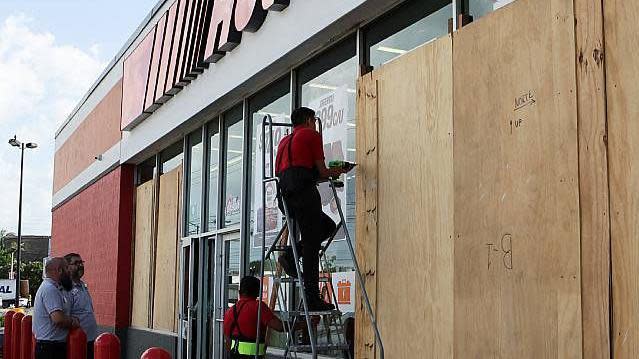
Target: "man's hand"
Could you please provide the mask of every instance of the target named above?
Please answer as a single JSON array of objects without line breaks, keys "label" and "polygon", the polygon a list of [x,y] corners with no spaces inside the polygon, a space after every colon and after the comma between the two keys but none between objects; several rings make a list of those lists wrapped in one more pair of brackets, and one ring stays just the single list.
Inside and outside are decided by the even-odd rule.
[{"label": "man's hand", "polygon": [[349,162],[345,162],[345,165],[343,167],[344,172],[342,173],[346,173],[349,172],[357,166],[357,164],[355,163]]},{"label": "man's hand", "polygon": [[56,310],[50,314],[50,317],[56,326],[58,326],[67,329],[78,327],[80,326],[79,320],[77,318],[65,315],[61,310]]}]

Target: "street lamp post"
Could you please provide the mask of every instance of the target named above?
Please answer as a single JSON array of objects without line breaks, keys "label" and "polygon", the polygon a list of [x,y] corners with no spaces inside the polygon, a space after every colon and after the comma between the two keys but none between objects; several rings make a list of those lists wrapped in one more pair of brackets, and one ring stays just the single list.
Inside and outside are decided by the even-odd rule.
[{"label": "street lamp post", "polygon": [[19,307],[20,291],[20,272],[21,250],[21,245],[22,241],[21,234],[21,226],[22,204],[23,173],[24,157],[24,152],[25,148],[32,149],[36,148],[37,144],[29,142],[25,144],[17,140],[16,136],[8,141],[10,145],[19,148],[21,151],[20,178],[19,191],[19,202],[18,225],[17,244],[16,267],[16,274],[15,281],[16,279],[15,300],[15,307]]}]

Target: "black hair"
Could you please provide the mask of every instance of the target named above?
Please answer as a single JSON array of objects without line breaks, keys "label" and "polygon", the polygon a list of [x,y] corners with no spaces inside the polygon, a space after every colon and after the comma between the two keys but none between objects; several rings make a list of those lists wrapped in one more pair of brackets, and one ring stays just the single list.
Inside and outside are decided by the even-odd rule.
[{"label": "black hair", "polygon": [[67,253],[63,258],[67,261],[65,262],[70,263],[73,258],[76,257],[82,257],[79,254],[75,253]]},{"label": "black hair", "polygon": [[246,276],[241,279],[239,291],[240,295],[246,296],[250,298],[257,298],[259,294],[260,285],[260,281],[258,278],[251,276]]},{"label": "black hair", "polygon": [[314,118],[315,116],[315,111],[309,108],[305,107],[299,107],[292,112],[291,117],[292,124],[295,126],[303,124],[310,118]]}]

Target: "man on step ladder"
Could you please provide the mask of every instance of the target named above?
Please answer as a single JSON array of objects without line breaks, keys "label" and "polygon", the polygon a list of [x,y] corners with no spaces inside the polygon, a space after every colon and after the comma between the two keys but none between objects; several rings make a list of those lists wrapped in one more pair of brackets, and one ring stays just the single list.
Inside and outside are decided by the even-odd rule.
[{"label": "man on step ladder", "polygon": [[[315,129],[318,121],[313,110],[305,107],[300,107],[292,112],[291,119],[293,126],[293,132],[281,140],[277,150],[275,173],[279,180],[279,186],[283,199],[287,204],[290,217],[296,222],[301,234],[301,243],[295,244],[304,259],[302,277],[308,302],[308,311],[321,311],[332,310],[336,307],[321,298],[319,288],[319,252],[323,241],[329,238],[336,228],[335,222],[322,211],[321,199],[317,186],[317,180],[337,177],[351,170],[353,166],[349,164],[345,166],[330,169],[326,167],[321,134]],[[297,276],[292,248],[288,248],[277,260],[287,274],[292,277]],[[283,212],[283,206],[280,200],[280,207]]]}]

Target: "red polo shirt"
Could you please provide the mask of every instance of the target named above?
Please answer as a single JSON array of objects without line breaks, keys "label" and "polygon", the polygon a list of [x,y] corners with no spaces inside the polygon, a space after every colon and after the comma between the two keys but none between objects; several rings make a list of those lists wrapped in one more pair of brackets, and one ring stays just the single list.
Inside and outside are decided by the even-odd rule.
[{"label": "red polo shirt", "polygon": [[[279,143],[277,152],[275,173],[279,174],[290,167],[295,166],[303,167],[313,169],[316,160],[324,160],[324,155],[322,139],[321,135],[314,129],[303,127],[296,127],[291,135],[285,136]],[[292,157],[292,164],[289,158],[289,146],[293,146],[290,149]]]},{"label": "red polo shirt", "polygon": [[[236,305],[238,313],[237,324],[231,334],[231,328],[235,319],[234,310],[231,306],[225,313],[224,318],[224,335],[228,337],[239,337],[240,335],[249,339],[254,339],[257,334],[257,321],[258,307],[259,303],[256,298],[249,298],[241,296]],[[273,318],[274,314],[268,307],[269,306],[262,301],[261,331],[261,336],[265,336],[267,323]]]}]

